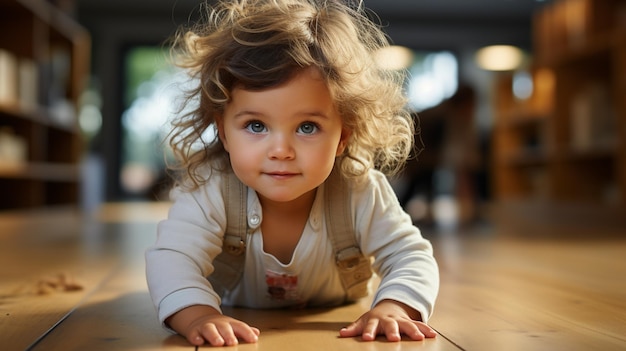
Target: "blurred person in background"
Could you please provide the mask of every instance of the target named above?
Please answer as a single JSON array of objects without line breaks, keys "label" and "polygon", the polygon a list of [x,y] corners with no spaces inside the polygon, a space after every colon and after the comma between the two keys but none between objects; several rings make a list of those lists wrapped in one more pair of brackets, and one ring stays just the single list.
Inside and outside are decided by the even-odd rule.
[{"label": "blurred person in background", "polygon": [[449,98],[434,107],[413,114],[416,127],[414,156],[408,161],[401,178],[406,185],[398,195],[401,205],[414,216],[414,221],[424,224],[434,224],[438,217],[434,205],[438,197],[448,197],[455,201],[454,221],[465,223],[473,221],[478,215],[476,207],[478,201],[477,176],[482,163],[479,145],[479,136],[474,123],[476,96],[474,89],[467,84],[460,84],[456,92]]}]

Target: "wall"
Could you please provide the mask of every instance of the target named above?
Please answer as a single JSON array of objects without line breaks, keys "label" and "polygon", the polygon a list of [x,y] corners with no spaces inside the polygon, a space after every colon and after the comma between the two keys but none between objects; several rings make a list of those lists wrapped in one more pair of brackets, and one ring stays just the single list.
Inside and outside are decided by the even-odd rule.
[{"label": "wall", "polygon": [[[120,117],[122,113],[122,70],[121,63],[123,50],[133,44],[160,44],[173,34],[178,26],[185,24],[198,13],[190,14],[190,7],[172,5],[168,7],[156,8],[132,6],[114,8],[110,7],[89,7],[79,2],[77,14],[79,21],[91,32],[93,40],[93,57],[92,68],[94,76],[100,81],[103,98],[103,126],[100,134],[92,146],[93,153],[102,155],[105,163],[106,175],[106,200],[119,200],[121,193],[118,183],[120,144]],[[478,117],[481,130],[489,132],[491,119],[490,99],[491,77],[490,73],[479,70],[474,64],[473,55],[476,50],[485,45],[508,43],[520,46],[527,49],[531,48],[530,17],[508,18],[497,19],[480,17],[468,18],[453,18],[408,16],[400,17],[386,16],[382,12],[381,22],[394,43],[415,49],[450,50],[457,54],[460,60],[460,78],[474,85],[479,96]]]}]

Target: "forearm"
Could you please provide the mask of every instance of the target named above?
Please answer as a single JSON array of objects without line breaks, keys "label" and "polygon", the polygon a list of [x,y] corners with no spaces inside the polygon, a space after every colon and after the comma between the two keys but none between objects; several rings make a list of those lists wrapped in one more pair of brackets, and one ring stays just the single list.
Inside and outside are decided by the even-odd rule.
[{"label": "forearm", "polygon": [[373,301],[375,305],[384,300],[390,300],[399,301],[413,309],[421,313],[422,321],[427,321],[432,313],[438,292],[439,282],[439,277],[437,265],[433,258],[425,252],[419,252],[408,253],[402,258],[383,268],[383,272],[380,272],[381,281],[376,292]]}]

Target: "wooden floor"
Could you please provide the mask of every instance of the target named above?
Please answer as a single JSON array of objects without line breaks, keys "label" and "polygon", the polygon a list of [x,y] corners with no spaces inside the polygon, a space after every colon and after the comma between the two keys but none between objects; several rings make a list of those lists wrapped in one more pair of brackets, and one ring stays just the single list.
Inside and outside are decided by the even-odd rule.
[{"label": "wooden floor", "polygon": [[[242,344],[229,350],[394,350],[626,350],[626,233],[620,228],[607,229],[600,225],[528,228],[504,223],[456,231],[424,230],[435,246],[442,277],[440,296],[430,324],[441,334],[435,339],[413,342],[390,343],[380,340],[373,342],[338,338],[338,330],[361,314],[367,307],[367,301],[343,308],[296,311],[271,311],[231,310],[227,311],[262,330],[259,344]],[[113,204],[105,206],[99,215],[88,217],[66,210],[31,213],[0,213],[0,350],[193,350],[181,337],[167,333],[159,326],[147,292],[144,276],[143,250],[154,241],[156,221],[166,215],[167,204]]]}]

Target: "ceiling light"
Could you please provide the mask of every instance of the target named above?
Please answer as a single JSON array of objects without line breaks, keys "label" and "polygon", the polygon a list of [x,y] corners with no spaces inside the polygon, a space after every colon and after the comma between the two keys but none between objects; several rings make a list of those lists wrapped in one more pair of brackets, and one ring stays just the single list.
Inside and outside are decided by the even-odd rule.
[{"label": "ceiling light", "polygon": [[491,46],[488,46],[481,49],[476,53],[476,61],[479,67],[486,70],[495,71],[503,71],[514,70],[520,67],[523,61],[524,56],[522,50],[514,46],[506,45],[495,45]]},{"label": "ceiling light", "polygon": [[406,69],[410,67],[413,61],[413,52],[409,48],[401,46],[393,45],[378,50],[374,56],[376,62],[381,69],[388,70],[399,70]]}]

